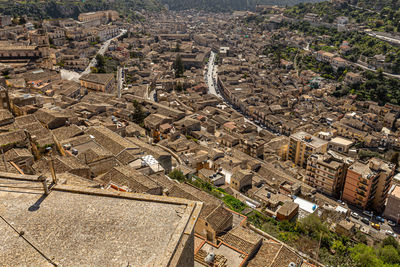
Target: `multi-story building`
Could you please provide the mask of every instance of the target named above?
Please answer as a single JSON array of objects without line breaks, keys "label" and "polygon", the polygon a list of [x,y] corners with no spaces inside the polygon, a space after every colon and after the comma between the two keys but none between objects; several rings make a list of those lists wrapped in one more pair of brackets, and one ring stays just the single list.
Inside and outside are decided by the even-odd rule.
[{"label": "multi-story building", "polygon": [[342,198],[345,201],[354,205],[358,206],[363,209],[372,209],[379,212],[383,209],[390,188],[392,183],[392,179],[394,175],[395,166],[392,164],[376,158],[372,158],[367,162],[362,162],[358,161],[354,163],[348,168],[346,176]]},{"label": "multi-story building", "polygon": [[113,90],[115,80],[113,74],[97,74],[89,73],[91,74],[86,74],[81,77],[80,80],[81,86],[87,89],[104,92],[109,92]]},{"label": "multi-story building", "polygon": [[10,45],[6,46],[1,46],[0,49],[0,61],[3,62],[14,62],[17,60],[24,60],[36,59],[41,58],[44,54],[42,50],[37,46],[31,45],[32,46],[22,45]]},{"label": "multi-story building", "polygon": [[328,195],[336,197],[340,196],[340,195],[344,181],[344,178],[346,173],[347,165],[344,161],[334,157],[328,154],[314,154],[309,157],[307,162],[306,183],[320,191]]},{"label": "multi-story building", "polygon": [[328,144],[328,149],[338,151],[336,152],[344,153],[348,153],[348,152],[350,148],[354,143],[353,141],[340,137],[336,137],[332,139],[331,139]]},{"label": "multi-story building", "polygon": [[241,151],[253,157],[258,158],[263,158],[265,141],[261,140],[263,139],[247,140],[243,140],[243,138],[240,142],[240,146],[239,147]]},{"label": "multi-story building", "polygon": [[400,222],[400,186],[396,185],[393,185],[389,191],[386,206],[384,212],[384,217],[398,223]]},{"label": "multi-story building", "polygon": [[311,135],[305,132],[298,132],[291,135],[290,138],[287,158],[294,163],[302,168],[306,168],[307,164],[307,160],[309,156],[313,154],[318,153],[324,154],[327,150],[327,146],[328,142],[317,137]]},{"label": "multi-story building", "polygon": [[82,13],[78,16],[78,20],[83,24],[86,26],[98,26],[109,21],[114,21],[118,19],[120,14],[116,11],[110,10],[106,10],[108,11],[100,11],[96,12]]}]

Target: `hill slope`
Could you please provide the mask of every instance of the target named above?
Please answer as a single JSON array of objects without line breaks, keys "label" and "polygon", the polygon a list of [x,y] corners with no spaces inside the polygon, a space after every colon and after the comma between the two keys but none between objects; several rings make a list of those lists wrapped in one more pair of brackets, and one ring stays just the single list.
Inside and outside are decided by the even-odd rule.
[{"label": "hill slope", "polygon": [[158,0],[117,0],[113,1],[105,0],[54,0],[38,1],[34,0],[22,1],[18,1],[0,0],[0,13],[16,16],[22,15],[26,15],[38,18],[57,18],[70,17],[77,18],[78,14],[82,12],[88,12],[102,10],[113,9],[125,14],[126,12],[144,9],[149,10],[161,10],[162,6]]},{"label": "hill slope", "polygon": [[76,18],[80,12],[88,12],[109,9],[113,9],[125,14],[131,11],[146,10],[161,10],[164,5],[168,5],[169,9],[174,10],[196,9],[214,12],[228,12],[238,10],[254,10],[257,4],[274,5],[293,5],[304,2],[320,2],[323,0],[116,0],[112,1],[108,0],[47,0],[43,1],[37,0],[18,0],[14,1],[10,0],[0,0],[0,13],[19,16],[26,15],[38,18],[54,18],[71,17]]},{"label": "hill slope", "polygon": [[203,10],[213,12],[225,12],[239,10],[255,10],[256,5],[260,4],[265,5],[281,5],[279,6],[293,5],[304,2],[309,2],[314,3],[324,1],[322,0],[160,0],[162,4],[168,5],[169,9],[173,10],[177,10],[194,9]]}]

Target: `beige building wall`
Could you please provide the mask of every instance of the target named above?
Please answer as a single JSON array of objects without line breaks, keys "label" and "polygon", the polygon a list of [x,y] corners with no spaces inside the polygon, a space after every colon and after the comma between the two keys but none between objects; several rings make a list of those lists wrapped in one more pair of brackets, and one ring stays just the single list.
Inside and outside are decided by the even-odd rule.
[{"label": "beige building wall", "polygon": [[312,154],[319,153],[324,154],[327,150],[327,146],[328,142],[327,142],[303,132],[304,133],[297,133],[290,136],[287,159],[291,161],[295,164],[305,169],[307,164],[307,160]]},{"label": "beige building wall", "polygon": [[396,185],[393,185],[389,191],[386,205],[383,216],[388,219],[398,223],[400,222],[400,186]]}]

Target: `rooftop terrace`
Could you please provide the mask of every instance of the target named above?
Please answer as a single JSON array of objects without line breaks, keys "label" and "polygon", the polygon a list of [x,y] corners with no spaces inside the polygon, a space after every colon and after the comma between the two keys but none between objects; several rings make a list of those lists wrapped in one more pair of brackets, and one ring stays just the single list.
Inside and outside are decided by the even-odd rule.
[{"label": "rooftop terrace", "polygon": [[43,194],[42,184],[33,179],[23,180],[19,177],[12,179],[4,178],[0,174],[0,244],[0,262],[5,263],[10,266],[50,266],[54,265],[73,266],[175,266],[182,253],[182,248],[187,242],[202,207],[201,203],[180,199],[85,188],[61,185],[54,186],[48,195]]}]

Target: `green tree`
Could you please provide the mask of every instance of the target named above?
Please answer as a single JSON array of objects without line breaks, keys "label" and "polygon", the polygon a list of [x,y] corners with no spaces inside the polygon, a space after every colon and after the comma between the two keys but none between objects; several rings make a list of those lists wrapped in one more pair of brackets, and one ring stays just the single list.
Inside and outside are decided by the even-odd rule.
[{"label": "green tree", "polygon": [[350,256],[354,261],[355,262],[355,266],[360,267],[374,267],[383,266],[383,262],[379,259],[375,253],[373,248],[368,246],[364,244],[358,244],[352,248],[350,248],[351,253]]},{"label": "green tree", "polygon": [[175,77],[178,78],[182,77],[184,72],[184,65],[183,63],[180,55],[178,55],[175,60],[173,64],[173,68],[175,71]]},{"label": "green tree", "polygon": [[314,236],[319,238],[319,234],[322,232],[327,232],[329,231],[327,227],[321,220],[317,215],[311,214],[310,215],[300,220],[300,227],[304,233],[311,235],[315,235]]},{"label": "green tree", "polygon": [[140,104],[135,100],[133,103],[134,107],[134,111],[133,118],[132,117],[133,122],[137,123],[138,124],[142,124],[146,116],[142,109],[142,105]]},{"label": "green tree", "polygon": [[332,251],[333,249],[336,253],[343,254],[347,252],[347,247],[343,245],[343,243],[339,240],[335,240],[332,245],[331,247]]},{"label": "green tree", "polygon": [[393,237],[391,236],[389,236],[385,238],[382,242],[382,246],[385,247],[383,246],[388,246],[390,245],[397,249],[400,249],[398,241]]},{"label": "green tree", "polygon": [[393,264],[400,263],[400,257],[398,251],[392,245],[388,245],[379,249],[378,252],[379,257],[384,263]]},{"label": "green tree", "polygon": [[185,180],[186,178],[181,170],[177,169],[174,169],[174,170],[170,172],[168,176],[172,179],[176,180],[181,181],[181,182]]},{"label": "green tree", "polygon": [[175,90],[179,92],[182,92],[183,91],[183,87],[181,83],[178,83],[176,86]]},{"label": "green tree", "polygon": [[19,24],[22,25],[27,23],[26,19],[24,18],[26,17],[21,16],[19,19]]},{"label": "green tree", "polygon": [[97,54],[96,57],[96,64],[97,72],[100,73],[106,73],[105,67],[106,61],[104,57],[105,56],[103,56],[99,54]]}]

